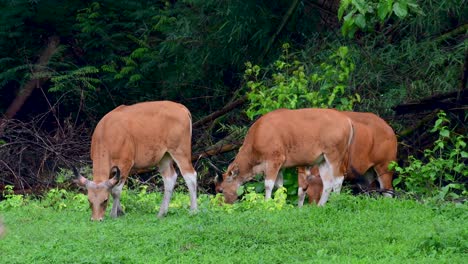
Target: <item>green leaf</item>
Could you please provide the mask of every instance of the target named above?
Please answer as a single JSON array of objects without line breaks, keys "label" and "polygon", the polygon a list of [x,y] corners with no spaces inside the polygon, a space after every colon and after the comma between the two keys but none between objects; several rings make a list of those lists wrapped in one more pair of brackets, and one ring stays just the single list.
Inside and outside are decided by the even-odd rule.
[{"label": "green leaf", "polygon": [[364,29],[366,26],[366,21],[364,16],[365,15],[360,14],[356,15],[355,20],[355,24],[362,29]]},{"label": "green leaf", "polygon": [[353,5],[357,8],[360,14],[365,14],[367,10],[367,3],[363,0],[352,0]]},{"label": "green leaf", "polygon": [[443,137],[449,137],[450,133],[450,131],[446,129],[444,129],[440,131],[440,135]]},{"label": "green leaf", "polygon": [[342,4],[338,10],[338,18],[340,21],[343,17],[343,15],[345,10],[344,5],[343,6]]},{"label": "green leaf", "polygon": [[384,21],[387,17],[391,10],[391,5],[389,9],[389,7],[387,3],[383,2],[379,2],[378,7],[378,15],[381,21]]},{"label": "green leaf", "polygon": [[396,3],[393,5],[393,10],[396,15],[401,19],[406,17],[408,13],[407,4],[405,1],[401,1]]}]

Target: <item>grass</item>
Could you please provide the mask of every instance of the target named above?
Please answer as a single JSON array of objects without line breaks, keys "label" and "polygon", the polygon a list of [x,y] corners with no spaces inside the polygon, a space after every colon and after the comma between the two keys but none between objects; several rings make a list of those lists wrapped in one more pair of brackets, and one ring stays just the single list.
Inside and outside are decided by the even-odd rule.
[{"label": "grass", "polygon": [[[5,263],[333,263],[468,263],[468,213],[466,205],[456,204],[429,205],[410,200],[358,197],[343,194],[333,196],[325,207],[307,206],[301,209],[286,207],[280,210],[271,211],[258,207],[242,210],[233,210],[229,213],[211,205],[207,196],[201,197],[200,212],[191,216],[185,206],[170,209],[169,215],[162,220],[155,217],[156,209],[136,211],[128,208],[125,216],[118,219],[107,218],[104,222],[89,222],[89,210],[78,210],[68,207],[60,210],[51,206],[44,206],[43,202],[33,201],[24,206],[9,208],[2,211],[7,232],[0,241],[0,262]],[[185,195],[178,194],[174,199],[187,201]]]}]

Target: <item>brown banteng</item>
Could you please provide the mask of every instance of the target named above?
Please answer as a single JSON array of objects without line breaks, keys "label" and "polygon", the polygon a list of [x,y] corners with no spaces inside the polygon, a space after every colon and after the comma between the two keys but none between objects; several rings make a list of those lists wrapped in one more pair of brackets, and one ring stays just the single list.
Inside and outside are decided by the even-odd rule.
[{"label": "brown banteng", "polygon": [[[389,190],[393,190],[392,182],[393,176],[393,172],[388,169],[389,162],[395,161],[397,153],[397,140],[393,129],[382,119],[376,115],[371,113],[349,112],[341,112],[352,120],[354,127],[355,135],[350,147],[349,158],[349,163],[346,170],[345,179],[354,180],[359,177],[363,176],[366,185],[371,184],[376,178],[379,183],[381,189]],[[302,205],[305,197],[305,191],[309,196],[309,202],[316,202],[317,197],[320,197],[322,185],[319,174],[315,171],[310,171],[310,168],[302,168],[298,170],[299,182],[299,205]],[[390,195],[387,192],[383,195]],[[314,177],[310,177],[311,173]]]},{"label": "brown banteng", "polygon": [[298,204],[300,208],[303,205],[305,196],[304,196],[306,192],[309,198],[309,203],[313,203],[318,204],[323,190],[323,184],[319,174],[318,166],[304,166],[302,167],[297,167],[298,179],[298,187],[299,185],[298,196],[299,199]]},{"label": "brown banteng", "polygon": [[221,183],[218,183],[217,189],[224,193],[226,202],[231,203],[237,199],[237,190],[240,185],[253,178],[254,174],[265,173],[265,180],[266,200],[271,197],[272,189],[281,168],[311,165],[318,165],[325,186],[319,204],[325,204],[332,189],[339,192],[343,179],[343,160],[353,135],[353,127],[351,121],[346,116],[335,110],[329,109],[309,109],[290,110],[282,109],[273,111],[261,117],[251,126],[239,151],[234,161],[229,165]]},{"label": "brown banteng", "polygon": [[196,191],[196,172],[191,163],[191,137],[192,129],[191,116],[189,110],[181,104],[168,101],[140,103],[128,106],[121,105],[104,116],[97,125],[92,136],[91,147],[91,158],[93,162],[93,181],[88,180],[82,176],[74,168],[77,183],[87,188],[89,201],[92,212],[92,220],[103,220],[110,192],[114,198],[110,216],[116,217],[123,213],[120,203],[120,196],[122,188],[132,168],[137,169],[146,168],[157,165],[164,181],[164,196],[158,216],[162,218],[167,212],[169,203],[177,177],[177,174],[173,166],[175,162],[179,168],[187,184],[190,194],[191,210],[197,210]]}]

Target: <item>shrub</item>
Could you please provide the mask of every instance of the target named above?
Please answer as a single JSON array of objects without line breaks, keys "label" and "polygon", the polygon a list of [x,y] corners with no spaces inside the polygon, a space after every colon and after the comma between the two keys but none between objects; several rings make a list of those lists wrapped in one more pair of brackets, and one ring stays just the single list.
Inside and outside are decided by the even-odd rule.
[{"label": "shrub", "polygon": [[247,82],[249,106],[246,112],[248,117],[252,119],[258,116],[280,108],[285,108],[292,109],[310,107],[331,108],[331,107],[343,110],[352,110],[353,106],[355,102],[360,102],[359,94],[351,95],[345,89],[349,83],[351,74],[354,69],[354,65],[348,53],[348,48],[344,46],[338,48],[336,52],[329,56],[328,60],[309,67],[306,63],[299,60],[289,53],[289,44],[283,44],[283,52],[279,59],[272,64],[273,71],[270,76],[257,65],[253,65],[249,62],[246,63],[245,78]]},{"label": "shrub", "polygon": [[466,135],[458,135],[449,129],[450,120],[447,117],[445,112],[442,111],[438,113],[438,118],[430,132],[434,133],[438,133],[438,139],[435,141],[433,149],[424,149],[423,159],[419,159],[409,155],[409,165],[405,167],[400,167],[397,163],[393,162],[389,167],[395,170],[401,176],[393,181],[395,185],[400,184],[405,189],[413,193],[418,193],[424,196],[434,196],[438,199],[455,199],[468,194],[465,184],[468,176],[468,168],[466,164],[468,158],[467,139]]}]

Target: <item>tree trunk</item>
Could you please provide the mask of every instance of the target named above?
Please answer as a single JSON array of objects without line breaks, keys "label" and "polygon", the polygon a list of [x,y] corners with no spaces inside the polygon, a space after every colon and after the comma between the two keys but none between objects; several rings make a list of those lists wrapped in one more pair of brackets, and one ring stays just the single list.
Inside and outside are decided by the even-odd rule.
[{"label": "tree trunk", "polygon": [[33,76],[38,73],[45,70],[43,69],[48,63],[53,55],[57,50],[60,41],[57,36],[52,36],[49,40],[46,48],[42,52],[37,62],[33,67],[31,72],[32,78],[21,87],[17,95],[13,101],[8,108],[5,114],[1,120],[0,118],[0,137],[3,133],[4,128],[6,120],[13,118],[16,114],[21,108],[32,93],[34,89],[39,87],[49,78],[43,78],[37,79]]}]

